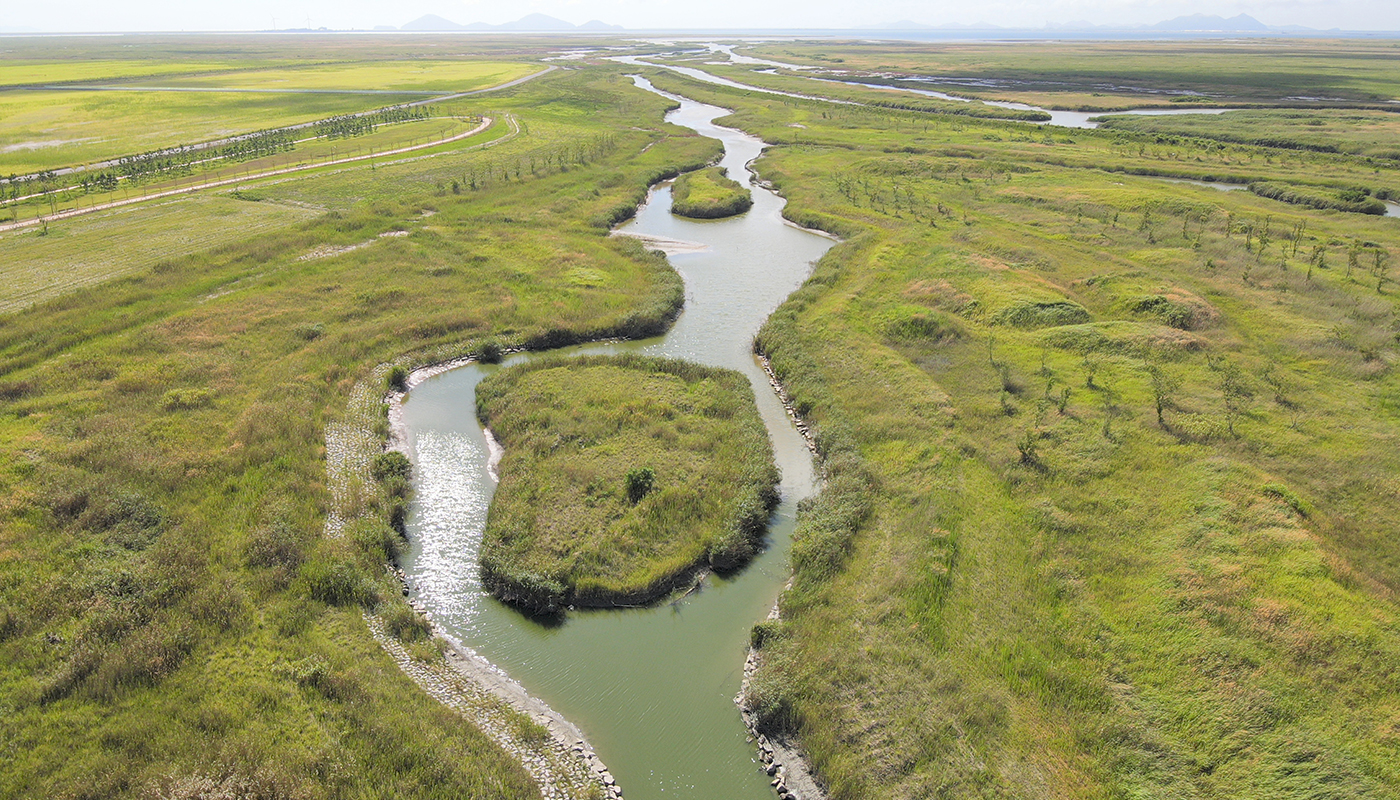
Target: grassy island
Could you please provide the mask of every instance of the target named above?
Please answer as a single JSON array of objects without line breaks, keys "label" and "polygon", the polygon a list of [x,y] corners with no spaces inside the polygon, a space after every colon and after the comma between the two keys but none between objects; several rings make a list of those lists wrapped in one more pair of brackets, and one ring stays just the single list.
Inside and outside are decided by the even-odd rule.
[{"label": "grassy island", "polygon": [[727,177],[723,169],[717,166],[706,169],[681,175],[674,183],[672,191],[672,213],[681,216],[700,219],[716,219],[738,215],[748,210],[753,205],[749,191],[737,182]]},{"label": "grassy island", "polygon": [[777,497],[778,474],[749,383],[739,373],[672,360],[626,356],[542,359],[504,370],[478,387],[478,414],[504,446],[500,483],[490,508],[482,550],[482,575],[487,588],[501,599],[536,613],[553,613],[567,605],[601,606],[652,602],[666,595],[706,565],[722,570],[737,568],[752,558]]}]

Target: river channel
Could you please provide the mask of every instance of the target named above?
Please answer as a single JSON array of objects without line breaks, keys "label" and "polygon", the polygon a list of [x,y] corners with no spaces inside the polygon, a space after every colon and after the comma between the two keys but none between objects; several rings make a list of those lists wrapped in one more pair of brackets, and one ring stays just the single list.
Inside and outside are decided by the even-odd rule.
[{"label": "river channel", "polygon": [[[747,214],[726,220],[694,221],[671,216],[669,185],[657,188],[624,232],[705,245],[669,257],[687,286],[685,309],[669,333],[653,340],[568,348],[570,354],[631,352],[676,357],[742,371],[751,381],[782,472],[782,501],[771,524],[767,549],[749,567],[730,578],[709,577],[700,590],[677,602],[648,609],[570,612],[563,624],[542,625],[501,604],[480,589],[477,552],[495,483],[488,468],[489,449],[475,414],[475,386],[498,366],[469,365],[432,377],[413,389],[403,407],[403,422],[415,469],[415,494],[408,522],[409,549],[401,562],[416,600],[444,634],[483,656],[581,728],[630,800],[770,800],[774,796],[732,698],[739,692],[750,626],[765,617],[789,576],[788,552],[797,502],[815,490],[813,461],[751,352],[752,337],[775,307],[803,282],[832,241],[787,223],[780,215],[784,200],[753,182],[745,166],[762,152],[761,140],[711,123],[728,110],[673,97],[682,104],[666,120],[720,140],[726,146],[722,166],[752,189],[754,206]],[[522,353],[507,359],[506,366],[532,357]],[[647,81],[634,77],[640,87],[656,91]]]}]

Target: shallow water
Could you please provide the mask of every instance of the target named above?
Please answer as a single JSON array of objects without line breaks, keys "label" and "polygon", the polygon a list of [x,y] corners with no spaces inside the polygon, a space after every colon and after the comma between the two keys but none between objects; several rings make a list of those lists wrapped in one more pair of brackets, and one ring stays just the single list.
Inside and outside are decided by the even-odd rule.
[{"label": "shallow water", "polygon": [[[1116,115],[1165,116],[1189,114],[1218,115],[1235,109],[1167,109],[1151,108],[1088,112],[1053,110],[1018,102],[981,100],[986,105],[1017,110],[1040,111],[1049,115],[1051,119],[1036,121],[1025,120],[1034,124],[1085,129],[1098,128],[1098,123],[1092,120],[1100,117]],[[896,89],[944,100],[967,103],[975,102],[970,99],[931,90],[925,90],[902,86],[897,87],[851,81],[830,81],[856,86],[879,89]]]},{"label": "shallow water", "polygon": [[[1248,185],[1199,181],[1186,179],[1166,178],[1154,178],[1166,182],[1195,185],[1215,189],[1221,191],[1229,191],[1248,190]],[[1386,212],[1384,216],[1391,217],[1400,217],[1400,204],[1385,202]]]},{"label": "shallow water", "polygon": [[[732,699],[740,686],[750,626],[766,616],[789,574],[788,553],[796,503],[814,490],[813,464],[804,442],[773,394],[751,351],[751,338],[773,309],[809,275],[812,265],[833,243],[781,219],[782,198],[752,184],[754,207],[745,215],[725,220],[695,221],[671,216],[669,187],[658,188],[625,231],[709,245],[705,250],[670,257],[686,284],[686,309],[668,335],[648,341],[569,348],[566,353],[637,352],[678,357],[739,370],[750,378],[783,475],[782,502],[771,525],[768,549],[733,579],[708,578],[702,590],[679,602],[645,610],[571,612],[563,625],[545,626],[524,617],[482,592],[478,572],[478,546],[494,484],[487,470],[488,447],[474,414],[476,383],[499,367],[473,365],[446,372],[415,387],[402,408],[415,470],[415,496],[408,522],[410,549],[401,562],[418,601],[444,633],[480,653],[581,728],[631,800],[770,800],[774,796]],[[741,183],[750,178],[744,166],[763,150],[760,140],[709,122],[729,111],[684,100],[668,120],[721,140],[727,149],[722,164]],[[507,365],[531,357],[518,354]]]}]

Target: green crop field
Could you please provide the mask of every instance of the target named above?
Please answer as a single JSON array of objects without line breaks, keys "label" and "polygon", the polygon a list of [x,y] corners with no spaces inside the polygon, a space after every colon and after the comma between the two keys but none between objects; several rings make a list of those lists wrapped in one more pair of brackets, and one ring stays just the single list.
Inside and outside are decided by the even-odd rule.
[{"label": "green crop field", "polygon": [[199,88],[274,89],[305,89],[351,91],[390,91],[451,93],[475,90],[504,83],[541,70],[540,65],[472,60],[453,61],[435,60],[383,61],[323,64],[291,68],[277,68],[246,70],[225,74],[189,76],[176,78],[135,81],[130,85],[144,85]]},{"label": "green crop field", "polygon": [[[399,102],[425,99],[418,95],[385,95],[222,93],[146,92],[79,90],[45,91],[0,91],[0,175],[22,174],[107,160],[163,148],[195,143],[373,109]],[[149,123],[154,118],[162,121],[157,127]]]},{"label": "green crop field", "polygon": [[206,60],[173,61],[160,59],[141,59],[119,60],[114,59],[30,60],[0,57],[0,88],[20,86],[37,86],[98,81],[120,81],[158,76],[221,71],[256,66],[258,62]]},{"label": "green crop field", "polygon": [[[661,89],[733,110],[719,121],[769,143],[753,169],[787,199],[786,219],[840,237],[802,288],[779,305],[756,341],[815,442],[821,491],[800,506],[781,618],[754,628],[760,664],[743,700],[766,732],[796,737],[833,800],[957,797],[1395,798],[1400,784],[1400,544],[1400,219],[1351,211],[1400,194],[1391,114],[1377,109],[1400,94],[1395,41],[1250,41],[1019,43],[764,42],[744,52],[832,69],[987,81],[967,94],[1071,107],[1120,108],[1175,99],[1251,106],[1224,116],[1134,118],[1086,131],[971,116],[956,102],[678,59],[756,85],[838,99],[842,104],[728,89],[656,69],[587,58],[506,90],[456,99],[419,118],[264,152],[3,207],[0,223],[227,176],[248,176],[230,184],[0,233],[0,797],[523,798],[596,795],[600,787],[542,785],[538,765],[559,757],[539,725],[489,698],[464,696],[436,640],[391,573],[409,483],[406,460],[386,456],[385,394],[410,368],[460,357],[662,333],[685,296],[678,272],[635,240],[606,236],[661,181],[714,164],[720,145],[662,120],[673,102],[636,88],[626,73],[642,72]],[[5,39],[0,84],[72,81],[443,92],[536,73],[553,53],[619,37],[144,36]],[[400,95],[7,90],[0,91],[0,173],[40,170],[384,106]],[[696,397],[747,415],[747,402],[604,361],[564,366],[542,359],[537,370],[483,385],[484,415],[521,454],[548,438],[537,425],[587,427],[564,401],[592,402],[628,448],[684,439],[739,448],[696,423]],[[680,476],[685,449],[633,450],[585,469],[537,447],[531,480],[571,473],[615,511],[681,506],[702,494]],[[619,578],[618,531],[596,524],[585,543],[589,587]],[[472,137],[349,165],[324,160],[441,139],[488,116],[496,123]],[[651,465],[652,489],[624,507],[628,471]],[[507,483],[493,524],[511,516]],[[298,162],[313,169],[253,177]],[[703,546],[669,567],[696,564]]]}]

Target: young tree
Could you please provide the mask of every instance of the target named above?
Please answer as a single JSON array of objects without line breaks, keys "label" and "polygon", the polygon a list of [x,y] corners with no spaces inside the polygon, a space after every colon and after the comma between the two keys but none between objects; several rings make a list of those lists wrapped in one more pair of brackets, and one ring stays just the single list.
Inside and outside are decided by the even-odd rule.
[{"label": "young tree", "polygon": [[1238,438],[1235,428],[1236,420],[1248,409],[1248,401],[1253,395],[1244,376],[1239,367],[1232,363],[1226,363],[1220,368],[1221,380],[1221,388],[1225,409],[1229,434],[1234,438]]},{"label": "young tree", "polygon": [[1180,382],[1178,378],[1162,369],[1158,364],[1149,363],[1147,367],[1154,398],[1154,405],[1159,426],[1165,428],[1164,415],[1164,410],[1168,408],[1174,408],[1176,393],[1180,387]]}]

